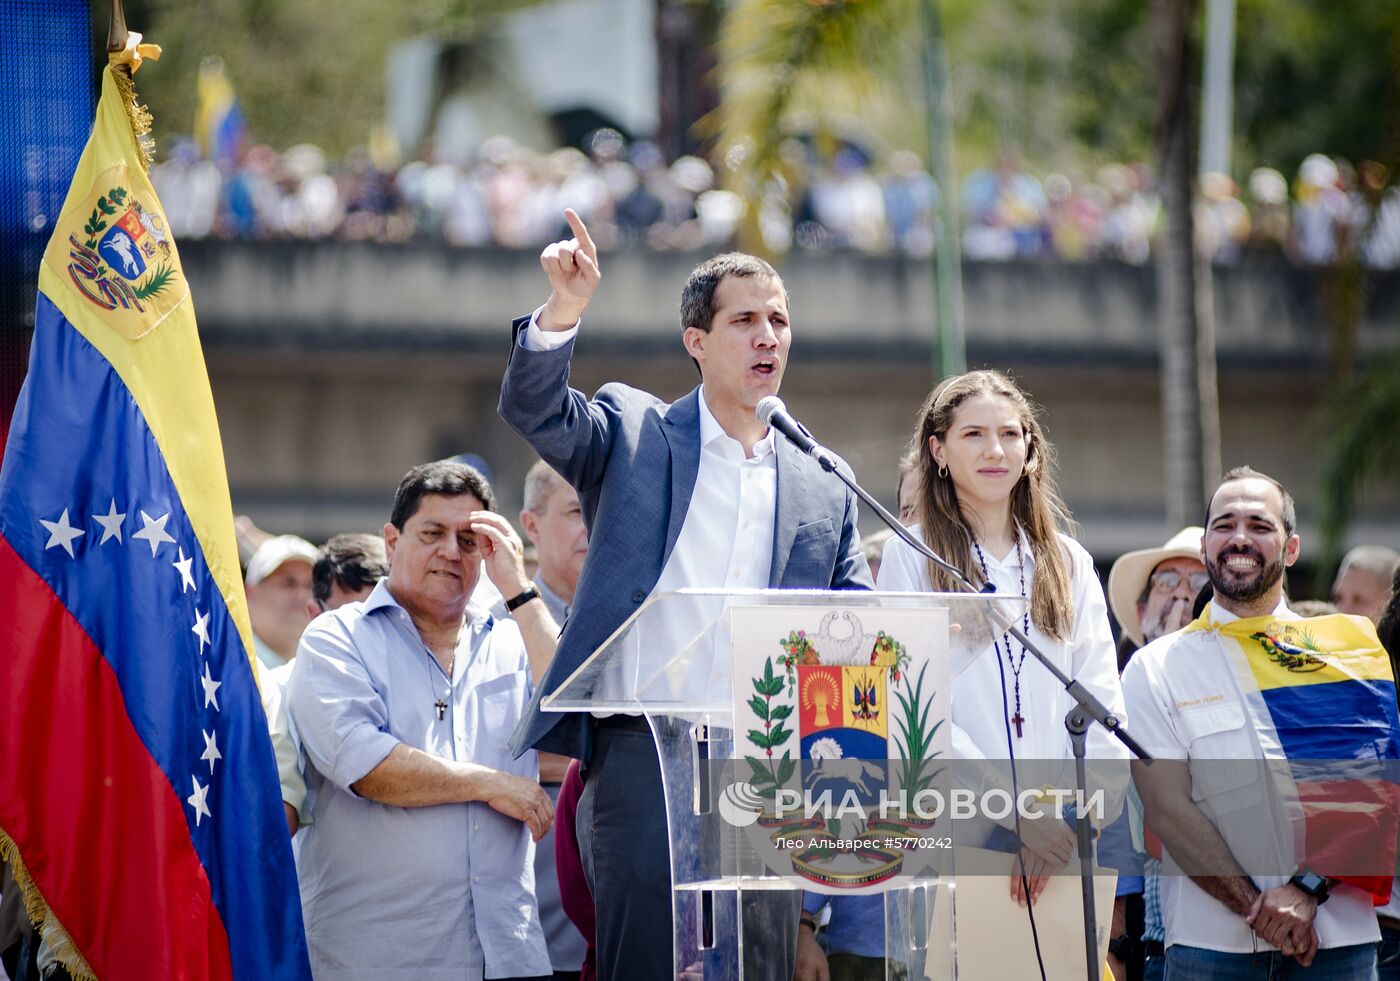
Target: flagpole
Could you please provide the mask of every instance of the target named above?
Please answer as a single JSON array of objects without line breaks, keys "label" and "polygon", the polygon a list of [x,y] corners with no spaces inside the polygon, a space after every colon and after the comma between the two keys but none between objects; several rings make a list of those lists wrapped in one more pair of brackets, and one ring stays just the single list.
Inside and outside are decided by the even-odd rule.
[{"label": "flagpole", "polygon": [[111,0],[111,7],[106,49],[109,54],[115,54],[121,52],[126,46],[129,35],[125,20],[122,0]]}]

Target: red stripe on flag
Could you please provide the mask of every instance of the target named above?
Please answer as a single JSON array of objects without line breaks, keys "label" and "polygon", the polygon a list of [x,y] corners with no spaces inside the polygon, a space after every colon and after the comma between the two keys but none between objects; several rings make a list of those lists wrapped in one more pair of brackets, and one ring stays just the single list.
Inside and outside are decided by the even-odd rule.
[{"label": "red stripe on flag", "polygon": [[1376,906],[1384,906],[1390,898],[1398,832],[1397,815],[1400,811],[1400,788],[1384,780],[1298,781],[1298,795],[1305,815],[1306,849],[1305,865],[1312,870],[1350,884],[1370,893]]},{"label": "red stripe on flag", "polygon": [[50,587],[0,538],[0,694],[0,823],[16,842],[40,891],[99,977],[106,981],[155,978],[222,979],[232,978],[227,934],[210,895],[210,886],[188,833],[183,800],[148,753],[128,719],[117,678],[96,647]]}]

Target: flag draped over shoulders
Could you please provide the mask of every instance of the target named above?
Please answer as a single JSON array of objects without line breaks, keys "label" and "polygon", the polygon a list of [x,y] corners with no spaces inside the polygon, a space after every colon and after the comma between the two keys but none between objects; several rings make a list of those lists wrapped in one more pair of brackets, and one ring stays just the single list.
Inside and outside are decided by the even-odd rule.
[{"label": "flag draped over shoulders", "polygon": [[30,367],[16,410],[0,474],[0,849],[17,869],[31,914],[52,916],[72,943],[61,958],[102,978],[310,978],[296,880],[275,763],[250,656],[251,632],[239,569],[222,447],[187,283],[132,122],[141,119],[128,78],[108,66],[93,129],[41,265]]},{"label": "flag draped over shoulders", "polygon": [[1377,905],[1389,901],[1400,821],[1400,719],[1391,664],[1369,619],[1338,614],[1307,619],[1248,618],[1221,624],[1202,617],[1186,629],[1216,632],[1228,655],[1266,761],[1282,765],[1270,771],[1286,773],[1291,783],[1282,796],[1291,804],[1299,834],[1298,864],[1369,891]]}]

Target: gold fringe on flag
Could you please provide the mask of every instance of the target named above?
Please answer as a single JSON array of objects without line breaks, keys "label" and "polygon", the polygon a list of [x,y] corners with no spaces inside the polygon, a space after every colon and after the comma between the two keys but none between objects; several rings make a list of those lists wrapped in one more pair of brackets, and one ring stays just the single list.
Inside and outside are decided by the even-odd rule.
[{"label": "gold fringe on flag", "polygon": [[114,80],[121,95],[140,154],[143,169],[148,173],[154,158],[154,140],[150,135],[153,119],[148,107],[140,103],[134,83],[134,75],[145,59],[158,60],[161,53],[161,46],[142,42],[142,35],[137,32],[129,32],[124,47],[119,51],[109,53],[109,60]]},{"label": "gold fringe on flag", "polygon": [[97,981],[96,976],[73,941],[55,917],[40,893],[21,856],[17,845],[4,830],[0,827],[0,862],[7,862],[23,898],[26,914],[54,958],[64,966],[74,981]]}]

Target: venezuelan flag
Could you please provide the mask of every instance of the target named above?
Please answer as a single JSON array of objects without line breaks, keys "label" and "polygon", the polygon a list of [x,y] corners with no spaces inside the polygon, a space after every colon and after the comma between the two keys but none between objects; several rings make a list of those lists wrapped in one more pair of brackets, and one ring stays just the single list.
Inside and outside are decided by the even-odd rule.
[{"label": "venezuelan flag", "polygon": [[250,657],[251,632],[239,570],[221,445],[187,283],[132,125],[139,116],[130,80],[106,69],[96,120],[42,263],[30,362],[0,471],[0,842],[36,909],[42,902],[72,940],[67,962],[102,978],[293,979],[310,977],[293,861],[272,749]]},{"label": "venezuelan flag", "polygon": [[236,164],[246,128],[245,120],[225,71],[223,61],[216,57],[208,57],[201,63],[197,78],[197,104],[195,126],[196,137],[207,158],[215,162],[225,171],[231,170]]},{"label": "venezuelan flag", "polygon": [[1235,674],[1256,729],[1265,760],[1283,764],[1293,783],[1284,795],[1302,819],[1301,865],[1350,883],[1370,893],[1379,905],[1388,901],[1400,821],[1400,788],[1395,784],[1400,760],[1400,716],[1390,661],[1369,620],[1361,617],[1333,615],[1306,619],[1249,618],[1222,625],[1199,620],[1188,629],[1212,629],[1236,644]]}]

